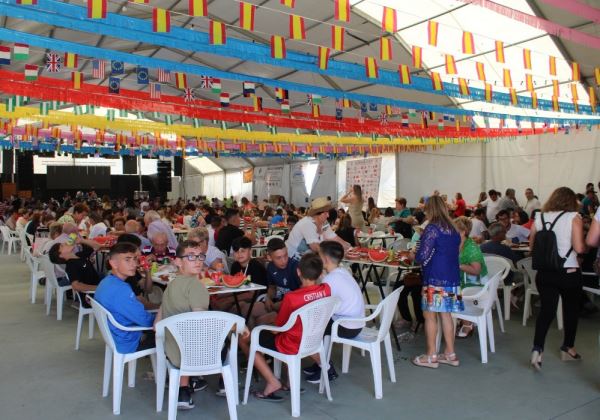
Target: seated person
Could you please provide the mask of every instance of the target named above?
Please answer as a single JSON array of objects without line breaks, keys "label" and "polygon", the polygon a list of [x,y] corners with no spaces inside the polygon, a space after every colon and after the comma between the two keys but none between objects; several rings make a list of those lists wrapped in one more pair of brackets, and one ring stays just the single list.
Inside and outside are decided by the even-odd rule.
[{"label": "seated person", "polygon": [[[225,218],[227,222],[227,225],[221,228],[218,232],[215,245],[219,249],[229,256],[232,245],[232,242],[237,238],[244,237],[244,232],[239,228],[241,220],[240,219],[240,215],[238,211],[233,209],[228,209],[225,214]],[[247,235],[251,242],[255,242],[255,233],[256,227],[253,221],[251,229]]]},{"label": "seated person", "polygon": [[511,222],[510,212],[506,210],[502,210],[497,213],[496,219],[505,227],[506,231],[506,238],[515,243],[525,242],[529,240],[530,230],[520,225],[515,224]]},{"label": "seated person", "polygon": [[209,269],[217,271],[222,271],[228,274],[228,269],[225,255],[217,248],[208,244],[209,233],[208,229],[204,227],[199,227],[191,230],[188,234],[187,240],[194,241],[199,243],[202,251],[206,258],[204,262],[204,266]]},{"label": "seated person", "polygon": [[280,223],[285,222],[283,215],[283,210],[282,208],[278,208],[276,211],[276,213],[270,220],[270,225],[272,226]]},{"label": "seated person", "polygon": [[220,230],[223,225],[223,220],[221,216],[215,215],[213,216],[212,216],[210,220],[211,220],[209,225],[207,225],[208,235],[209,233],[208,240],[208,244],[211,246],[215,247],[216,234]]},{"label": "seated person", "polygon": [[108,228],[104,222],[100,214],[95,212],[91,212],[89,218],[91,223],[91,227],[88,235],[89,239],[93,239],[100,236],[106,236]]},{"label": "seated person", "polygon": [[288,228],[284,236],[284,241],[287,241],[290,233],[298,221],[299,219],[297,215],[293,214],[288,214],[287,219],[287,226]]},{"label": "seated person", "polygon": [[485,209],[479,208],[474,211],[474,215],[471,219],[472,227],[469,236],[471,238],[477,243],[482,243],[486,238],[486,234],[485,236],[486,231],[485,218]]},{"label": "seated person", "polygon": [[[488,233],[491,240],[485,243],[480,246],[481,251],[486,254],[498,255],[508,259],[515,265],[519,259],[518,255],[508,246],[503,243],[506,238],[506,230],[503,224],[494,221],[488,228]],[[521,274],[519,273],[515,273],[511,270],[508,276],[504,279],[504,283],[507,285],[513,284],[515,274]]]},{"label": "seated person", "polygon": [[[297,270],[301,283],[301,287],[284,295],[279,312],[275,321],[276,327],[285,325],[294,311],[311,302],[331,295],[331,290],[328,284],[320,284],[319,280],[323,269],[323,264],[319,256],[313,253],[306,253],[299,261]],[[261,346],[286,354],[297,354],[302,336],[302,325],[301,320],[297,318],[296,322],[290,330],[280,333],[268,331],[260,332],[259,341]],[[283,401],[282,397],[275,393],[284,388],[281,382],[274,375],[262,354],[257,352],[255,357],[254,366],[266,381],[266,385],[262,392],[255,392],[255,397],[262,400],[276,402]],[[239,344],[244,353],[248,356],[250,344],[249,337],[241,337]]]},{"label": "seated person", "polygon": [[125,227],[125,233],[130,234],[137,236],[140,240],[142,245],[141,244],[141,249],[152,246],[150,240],[141,234],[142,230],[142,226],[138,221],[134,219],[126,220]]},{"label": "seated person", "polygon": [[340,219],[338,227],[336,233],[340,238],[349,243],[351,247],[356,246],[356,229],[352,227],[352,219],[350,214],[344,214]]},{"label": "seated person", "polygon": [[378,217],[374,222],[376,225],[376,230],[381,231],[386,231],[388,227],[388,225],[394,221],[394,212],[392,208],[391,207],[387,207],[384,212],[384,214]]},{"label": "seated person", "polygon": [[[111,274],[107,276],[101,281],[96,290],[95,299],[114,317],[117,322],[126,327],[152,327],[154,320],[154,314],[146,311],[143,305],[135,296],[131,287],[125,280],[135,275],[137,268],[137,246],[127,242],[120,242],[111,248],[108,255],[108,263],[111,269]],[[145,335],[140,331],[122,331],[109,323],[109,328],[113,337],[118,353],[131,353],[155,347],[153,332]]]},{"label": "seated person", "polygon": [[267,258],[269,262],[267,266],[267,280],[268,284],[267,297],[265,301],[266,310],[270,312],[278,312],[280,308],[282,300],[286,293],[298,289],[301,285],[297,270],[297,261],[289,258],[285,243],[282,239],[274,238],[267,243]]},{"label": "seated person", "polygon": [[142,303],[147,310],[157,309],[160,306],[151,302],[144,295],[152,292],[153,283],[148,262],[144,263],[140,248],[141,242],[137,236],[130,234],[123,234],[117,239],[117,243],[121,243],[125,242],[134,244],[137,248],[138,266],[135,275],[130,277],[125,280],[131,287],[138,300]]},{"label": "seated person", "polygon": [[113,220],[113,229],[110,234],[115,234],[117,235],[125,233],[125,225],[126,221],[125,218],[121,217],[115,217]]},{"label": "seated person", "polygon": [[175,250],[169,246],[169,240],[167,235],[163,232],[158,232],[153,235],[151,242],[151,246],[142,249],[142,254],[151,262],[158,261],[156,262],[161,262],[165,259],[172,260],[175,256]]}]

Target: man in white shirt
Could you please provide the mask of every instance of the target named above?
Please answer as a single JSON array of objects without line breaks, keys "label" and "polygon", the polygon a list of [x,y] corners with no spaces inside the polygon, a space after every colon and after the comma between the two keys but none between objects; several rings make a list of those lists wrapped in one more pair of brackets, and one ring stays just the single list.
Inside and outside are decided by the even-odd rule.
[{"label": "man in white shirt", "polygon": [[89,239],[93,239],[99,236],[104,236],[107,234],[108,228],[99,214],[94,212],[89,215],[89,218],[93,224],[90,229],[88,237]]},{"label": "man in white shirt", "polygon": [[348,249],[350,245],[336,234],[331,228],[327,221],[328,215],[331,208],[331,202],[325,197],[320,197],[313,200],[308,211],[308,216],[301,219],[292,229],[286,242],[289,255],[298,260],[308,251],[319,252],[319,243],[324,240],[330,240],[338,242],[342,245],[344,249]]},{"label": "man in white shirt", "polygon": [[541,209],[541,203],[537,197],[535,196],[533,191],[530,187],[525,190],[525,195],[527,199],[527,202],[523,208],[528,217],[531,217],[532,212],[537,209]]},{"label": "man in white shirt", "polygon": [[486,217],[489,223],[490,222],[494,221],[499,210],[500,210],[499,206],[500,202],[498,198],[498,193],[494,189],[490,189],[488,193],[488,198],[479,204],[480,206],[486,208]]},{"label": "man in white shirt", "polygon": [[523,242],[528,241],[529,239],[530,230],[520,225],[514,224],[511,221],[509,212],[506,210],[500,210],[497,215],[497,221],[501,223],[505,227],[506,231],[506,238],[513,241],[513,237],[517,239],[514,241]]},{"label": "man in white shirt", "polygon": [[485,239],[484,234],[487,230],[486,226],[484,222],[485,214],[485,210],[481,208],[475,210],[474,215],[471,220],[472,224],[472,228],[469,237],[473,239],[475,242],[480,243]]}]

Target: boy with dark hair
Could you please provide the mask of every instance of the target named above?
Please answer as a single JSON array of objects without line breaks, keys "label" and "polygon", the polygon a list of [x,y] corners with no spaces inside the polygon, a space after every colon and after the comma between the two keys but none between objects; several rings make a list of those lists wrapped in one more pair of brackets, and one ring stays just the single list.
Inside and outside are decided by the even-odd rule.
[{"label": "boy with dark hair", "polygon": [[[230,251],[233,241],[237,238],[244,237],[244,232],[239,228],[241,220],[240,219],[240,215],[238,211],[233,209],[228,209],[225,213],[225,218],[227,222],[227,225],[221,228],[218,232],[215,243],[216,247],[223,251],[226,255],[230,255]],[[252,228],[247,237],[253,242],[255,238],[254,233],[256,227],[252,224]]]},{"label": "boy with dark hair", "polygon": [[[294,311],[311,302],[331,295],[331,291],[328,285],[320,284],[319,280],[323,270],[323,264],[319,256],[313,253],[304,254],[298,264],[297,273],[301,281],[301,287],[286,294],[283,299],[280,310],[275,321],[276,327],[285,325]],[[279,333],[264,330],[259,337],[260,346],[286,354],[294,354],[298,352],[302,335],[302,322],[298,318],[290,330]],[[256,353],[254,365],[266,381],[266,385],[263,391],[253,394],[259,399],[274,402],[282,402],[283,398],[275,394],[278,390],[283,389],[283,385],[274,375],[261,353]],[[247,356],[249,352],[249,337],[241,337],[240,346]]]},{"label": "boy with dark hair", "polygon": [[284,222],[283,211],[283,209],[279,208],[276,210],[276,214],[272,217],[270,221],[270,225],[272,226],[276,224]]},{"label": "boy with dark hair", "polygon": [[265,301],[265,306],[268,311],[278,312],[284,295],[289,292],[300,288],[300,280],[297,273],[297,260],[290,259],[288,255],[287,248],[284,241],[278,238],[273,238],[267,244],[267,258],[269,262],[267,266],[267,282],[268,284],[267,297]]}]

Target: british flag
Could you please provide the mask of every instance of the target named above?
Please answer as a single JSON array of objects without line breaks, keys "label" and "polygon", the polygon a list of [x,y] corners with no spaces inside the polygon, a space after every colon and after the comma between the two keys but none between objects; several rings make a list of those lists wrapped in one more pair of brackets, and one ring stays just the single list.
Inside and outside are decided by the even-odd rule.
[{"label": "british flag", "polygon": [[213,78],[208,76],[201,76],[201,80],[200,87],[203,89],[207,89],[212,88],[213,82]]},{"label": "british flag", "polygon": [[51,73],[55,73],[60,71],[62,66],[62,58],[59,54],[53,53],[47,53],[46,56],[46,60],[45,69],[46,71]]},{"label": "british flag", "polygon": [[105,65],[106,61],[97,59],[92,61],[92,77],[97,79],[101,79],[105,78]]},{"label": "british flag", "polygon": [[386,113],[384,112],[383,111],[380,115],[380,121],[381,125],[387,125],[388,123],[388,117]]},{"label": "british flag", "polygon": [[184,91],[184,100],[186,103],[190,103],[194,101],[195,99],[194,93],[193,89],[189,88],[185,88]]},{"label": "british flag", "polygon": [[161,98],[161,85],[158,83],[150,83],[150,98],[160,100]]},{"label": "british flag", "polygon": [[170,70],[160,69],[159,67],[158,72],[158,81],[161,83],[170,83],[171,79],[171,74]]}]

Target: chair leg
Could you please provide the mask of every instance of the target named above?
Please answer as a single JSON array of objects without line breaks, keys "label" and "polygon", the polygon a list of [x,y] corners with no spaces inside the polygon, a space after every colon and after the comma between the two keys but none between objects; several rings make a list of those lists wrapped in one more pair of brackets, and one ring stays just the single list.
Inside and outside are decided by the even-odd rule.
[{"label": "chair leg", "polygon": [[342,369],[342,373],[348,373],[351,356],[352,349],[351,345],[343,344],[343,350]]},{"label": "chair leg", "polygon": [[487,326],[487,332],[490,349],[491,353],[495,353],[495,340],[493,323],[493,319],[490,311],[486,316]]},{"label": "chair leg", "polygon": [[113,414],[118,415],[120,414],[120,410],[122,391],[124,368],[124,357],[116,352],[113,356]]},{"label": "chair leg", "polygon": [[504,318],[506,321],[510,320],[510,305],[512,286],[504,286],[503,288],[503,292],[504,314]]},{"label": "chair leg", "polygon": [[503,333],[505,332],[504,325],[504,321],[503,317],[502,310],[498,296],[496,294],[495,303],[495,304],[498,316],[498,320],[500,325],[500,328]]},{"label": "chair leg", "polygon": [[157,356],[157,366],[155,371],[156,385],[156,411],[161,412],[163,407],[165,387],[167,366],[166,365],[166,361],[164,356]]},{"label": "chair leg", "polygon": [[104,374],[103,377],[103,389],[102,396],[107,397],[108,395],[111,375],[112,353],[111,349],[107,346],[105,346]]},{"label": "chair leg", "polygon": [[525,295],[523,313],[523,320],[522,325],[526,327],[527,320],[529,316],[530,312],[531,300],[531,293],[529,293],[529,290],[526,290]]},{"label": "chair leg", "polygon": [[273,366],[274,376],[279,379],[281,378],[282,363],[280,360],[276,359],[274,359],[273,362]]},{"label": "chair leg", "polygon": [[225,386],[227,402],[230,420],[237,420],[237,404],[235,388],[238,385],[234,383],[232,369],[231,364],[223,367],[222,373],[224,385]]},{"label": "chair leg", "polygon": [[131,389],[135,387],[136,374],[137,360],[132,360],[128,362],[128,385]]},{"label": "chair leg", "polygon": [[243,404],[246,405],[247,403],[250,385],[251,384],[252,374],[254,366],[254,362],[255,358],[256,350],[252,348],[249,355],[247,368],[245,386],[244,391],[244,395]]},{"label": "chair leg", "polygon": [[375,393],[375,399],[382,399],[382,375],[381,356],[380,351],[381,353],[380,344],[378,343],[371,345],[370,353]]},{"label": "chair leg", "polygon": [[384,345],[386,356],[391,383],[395,383],[396,381],[395,370],[393,357],[393,353],[390,335],[389,336],[389,332],[384,339]]},{"label": "chair leg", "polygon": [[[322,361],[321,380],[319,391],[320,394],[325,390],[328,400],[332,402],[331,390],[328,375],[330,356],[323,350],[320,355]],[[324,359],[327,363],[322,363]],[[327,368],[324,372],[323,370],[326,366]]]},{"label": "chair leg", "polygon": [[[291,358],[288,364],[288,371],[290,383],[291,409],[292,417],[300,417],[300,358]],[[327,366],[327,362],[322,360],[321,379],[323,381],[323,377],[328,377],[327,371],[323,369]]]},{"label": "chair leg", "polygon": [[168,411],[168,420],[175,420],[177,413],[177,407],[179,386],[180,378],[180,371],[177,369],[169,369],[169,388]]},{"label": "chair leg", "polygon": [[80,339],[82,327],[83,319],[84,316],[81,307],[78,313],[78,320],[77,324],[76,337],[75,350],[79,350]]},{"label": "chair leg", "polygon": [[479,342],[480,346],[481,356],[482,363],[487,363],[488,359],[487,354],[487,332],[486,321],[484,317],[477,320],[477,326],[479,337]]},{"label": "chair leg", "polygon": [[60,288],[56,290],[57,310],[57,320],[60,321],[62,320],[63,308],[64,296],[64,292],[60,290]]},{"label": "chair leg", "polygon": [[31,278],[31,303],[34,304],[35,304],[36,300],[37,290],[37,284],[38,284],[36,276],[32,271]]},{"label": "chair leg", "polygon": [[46,291],[45,295],[46,313],[47,317],[50,313],[52,300],[52,296],[53,288],[49,283],[49,281],[47,281],[45,291]]},{"label": "chair leg", "polygon": [[88,337],[89,339],[93,339],[94,335],[94,330],[95,326],[94,322],[95,320],[94,315],[93,313],[89,313],[88,316]]}]

